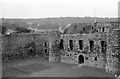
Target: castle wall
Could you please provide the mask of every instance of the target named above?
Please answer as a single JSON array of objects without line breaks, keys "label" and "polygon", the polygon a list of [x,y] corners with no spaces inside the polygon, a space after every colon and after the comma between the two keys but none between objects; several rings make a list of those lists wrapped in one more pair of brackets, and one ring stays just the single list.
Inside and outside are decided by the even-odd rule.
[{"label": "castle wall", "polygon": [[[13,56],[13,58],[17,57],[21,54],[24,54],[25,57],[27,57],[31,49],[33,53],[34,51],[34,55],[37,55],[44,58],[49,59],[49,40],[47,36],[47,34],[14,34],[12,35],[7,35],[2,37],[2,42],[3,40],[2,47],[3,47],[2,52],[3,57],[5,57],[5,58],[2,59],[5,59],[6,58],[6,55],[8,58],[8,54],[9,55]],[[45,53],[45,51],[44,53],[45,49],[47,49],[48,52]],[[44,45],[46,41],[46,47]]]},{"label": "castle wall", "polygon": [[49,41],[50,48],[49,57],[49,61],[54,62],[60,62],[61,56],[61,54],[59,48],[59,40],[61,33],[58,31],[52,31],[48,33]]},{"label": "castle wall", "polygon": [[108,41],[108,46],[107,50],[108,49],[107,53],[107,57],[106,60],[107,58],[106,67],[106,71],[109,72],[114,73],[114,74],[118,73],[118,70],[120,75],[120,30],[111,30],[108,34],[107,38],[108,36],[107,41],[108,39],[107,43]]},{"label": "castle wall", "polygon": [[[72,35],[74,34],[70,35],[66,34],[65,35],[61,35],[61,38],[59,38],[64,40],[64,49],[60,51],[63,52],[62,55],[61,61],[64,62],[68,63],[79,64],[78,61],[78,59],[79,55],[83,54],[84,56],[84,60],[85,58],[84,64],[88,66],[96,66],[96,67],[105,69],[105,61],[106,63],[105,53],[102,53],[101,51],[101,47],[100,45],[102,44],[100,44],[102,40],[106,41],[106,35],[102,34],[103,35],[97,34],[76,34]],[[89,41],[92,40],[94,41],[94,48],[92,52],[90,50],[90,46]],[[79,42],[77,41],[82,40],[83,40],[83,50],[80,50],[79,47]],[[73,50],[70,50],[69,40],[73,40]],[[97,61],[95,61],[95,57],[97,57]]]},{"label": "castle wall", "polygon": [[[19,57],[18,53],[19,54],[23,54],[25,56],[23,57],[28,57],[28,54],[32,48],[32,50],[36,56],[41,58],[46,59],[53,62],[62,62],[74,64],[80,64],[79,61],[80,61],[79,59],[80,55],[83,55],[84,59],[84,60],[83,64],[87,66],[91,66],[104,69],[108,72],[116,73],[120,73],[120,30],[110,30],[109,32],[105,33],[86,34],[62,34],[58,31],[51,31],[47,33],[41,34],[31,34],[33,33],[27,34],[18,34],[8,35],[2,36],[2,51],[3,59],[7,59],[5,58],[10,56],[9,55],[12,57]],[[103,53],[102,48],[105,49],[101,45],[103,40],[105,43],[106,41],[106,52],[104,52]],[[94,48],[90,49],[90,43],[91,39],[94,43]],[[82,43],[83,48],[82,50],[80,49],[79,40],[82,40],[83,44]],[[61,38],[63,41],[63,49],[60,49],[60,42]],[[72,40],[72,44],[70,44],[70,40]],[[70,45],[72,45],[72,50],[70,46]]]},{"label": "castle wall", "polygon": [[[43,34],[34,34],[30,33],[26,34],[17,34],[7,35],[3,36],[3,41],[2,39],[3,43],[2,45],[3,49],[2,51],[3,53],[3,59],[6,59],[7,56],[8,58],[10,54],[10,57],[14,56],[13,58],[18,56],[15,54],[19,54],[17,55],[21,54],[23,55],[24,53],[24,57],[28,57],[28,55],[34,56],[33,55],[34,55],[39,57],[42,58],[46,59],[50,61],[58,62],[59,61],[60,63],[60,57],[59,42],[60,34],[61,34],[60,32],[56,30],[51,30],[53,31],[49,31]],[[31,51],[35,53],[32,55],[33,54],[30,54]]]},{"label": "castle wall", "polygon": [[[35,38],[36,52],[38,55],[39,56],[40,56],[47,59],[48,61],[49,59],[49,54],[50,50],[49,43],[49,39],[47,35],[48,34],[36,34]],[[46,52],[44,51],[47,50]]]}]

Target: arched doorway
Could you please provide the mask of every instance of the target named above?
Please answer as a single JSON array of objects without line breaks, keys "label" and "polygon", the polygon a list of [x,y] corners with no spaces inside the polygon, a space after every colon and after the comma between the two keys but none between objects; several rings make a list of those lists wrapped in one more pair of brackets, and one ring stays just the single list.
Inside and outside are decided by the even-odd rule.
[{"label": "arched doorway", "polygon": [[83,55],[79,55],[78,60],[79,65],[80,64],[84,63],[84,56]]}]

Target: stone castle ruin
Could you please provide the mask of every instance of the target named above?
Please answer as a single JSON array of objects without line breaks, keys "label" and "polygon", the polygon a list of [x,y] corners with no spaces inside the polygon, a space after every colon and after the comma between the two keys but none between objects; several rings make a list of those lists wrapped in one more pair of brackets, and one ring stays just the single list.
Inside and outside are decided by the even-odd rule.
[{"label": "stone castle ruin", "polygon": [[67,30],[66,33],[62,33],[58,30],[54,30],[46,31],[45,33],[39,34],[32,33],[26,34],[14,34],[2,36],[2,58],[3,62],[13,58],[21,57],[25,58],[29,56],[40,57],[41,59],[45,59],[52,62],[61,62],[80,65],[81,64],[89,66],[97,67],[98,68],[105,69],[105,71],[115,74],[118,74],[116,73],[120,72],[120,31],[117,27],[113,27],[111,24],[107,24],[99,23],[93,27],[89,27],[90,30],[87,32],[85,33],[82,31],[89,28],[82,27],[81,30],[78,31],[78,26],[74,24],[75,25],[71,25]]}]

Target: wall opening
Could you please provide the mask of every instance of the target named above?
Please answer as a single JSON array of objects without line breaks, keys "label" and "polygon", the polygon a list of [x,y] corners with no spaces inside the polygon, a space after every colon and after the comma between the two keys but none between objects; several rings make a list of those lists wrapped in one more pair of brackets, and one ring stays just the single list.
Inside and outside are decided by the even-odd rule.
[{"label": "wall opening", "polygon": [[35,40],[35,37],[34,38]]},{"label": "wall opening", "polygon": [[102,27],[102,32],[106,31],[105,30],[105,27]]},{"label": "wall opening", "polygon": [[97,61],[97,57],[95,57],[95,61]]},{"label": "wall opening", "polygon": [[102,53],[106,53],[107,47],[106,41],[101,41],[101,51]]},{"label": "wall opening", "polygon": [[32,56],[34,52],[32,48],[31,48],[29,52],[31,56]]},{"label": "wall opening", "polygon": [[44,55],[45,59],[49,60],[49,50],[48,49],[44,49]]},{"label": "wall opening", "polygon": [[83,31],[85,31],[85,28],[83,28]]},{"label": "wall opening", "polygon": [[44,45],[44,47],[47,47],[47,42],[45,42]]},{"label": "wall opening", "polygon": [[90,45],[90,51],[93,52],[94,48],[94,41],[90,40],[92,41],[89,41]]},{"label": "wall opening", "polygon": [[92,30],[94,30],[94,27],[92,27]]},{"label": "wall opening", "polygon": [[69,40],[70,50],[73,50],[73,40]]},{"label": "wall opening", "polygon": [[64,40],[62,39],[60,39],[60,44],[59,42],[60,49],[64,49],[64,43],[63,45]]},{"label": "wall opening", "polygon": [[45,51],[46,54],[48,52],[46,48]]},{"label": "wall opening", "polygon": [[84,58],[87,60],[88,60],[88,57]]},{"label": "wall opening", "polygon": [[79,40],[79,49],[82,50],[83,50],[83,41],[81,40]]},{"label": "wall opening", "polygon": [[98,32],[99,32],[99,30],[95,30]]},{"label": "wall opening", "polygon": [[79,65],[80,64],[84,63],[84,56],[83,55],[79,55],[78,60]]}]

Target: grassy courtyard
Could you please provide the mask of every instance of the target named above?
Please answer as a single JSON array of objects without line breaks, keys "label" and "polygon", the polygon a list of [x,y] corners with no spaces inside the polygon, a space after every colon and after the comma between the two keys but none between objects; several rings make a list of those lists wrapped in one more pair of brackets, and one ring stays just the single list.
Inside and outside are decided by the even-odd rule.
[{"label": "grassy courtyard", "polygon": [[11,62],[7,62],[2,64],[2,76],[5,77],[114,77],[114,75],[110,74],[105,72],[104,70],[91,67],[83,66],[79,66],[72,64],[61,63],[57,63],[46,61],[44,61],[38,58],[29,59],[31,58],[27,59],[24,59],[18,60]]}]

